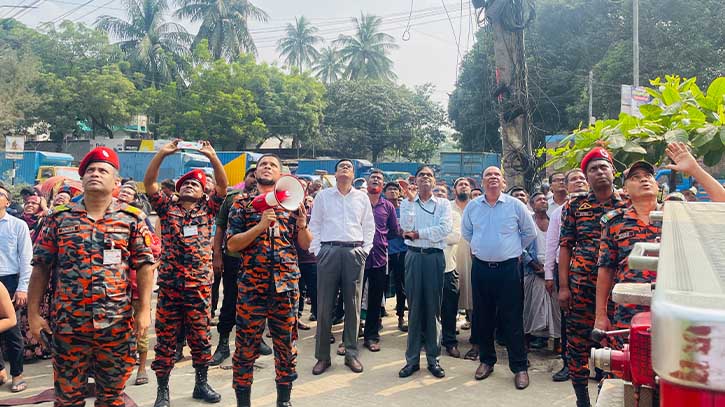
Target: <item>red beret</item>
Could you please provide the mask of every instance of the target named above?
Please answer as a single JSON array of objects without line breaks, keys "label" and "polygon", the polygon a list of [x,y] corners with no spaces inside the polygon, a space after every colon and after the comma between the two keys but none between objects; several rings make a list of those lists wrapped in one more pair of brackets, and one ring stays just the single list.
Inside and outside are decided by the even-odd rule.
[{"label": "red beret", "polygon": [[106,147],[100,146],[102,147],[97,147],[90,151],[80,162],[78,171],[80,176],[83,176],[85,172],[88,165],[94,162],[104,162],[108,163],[114,167],[114,168],[119,169],[120,165],[118,155],[113,149]]},{"label": "red beret", "polygon": [[203,170],[199,169],[194,169],[181,177],[176,183],[175,187],[177,192],[179,192],[181,187],[185,181],[192,179],[197,181],[201,184],[202,188],[206,188],[206,174]]},{"label": "red beret", "polygon": [[609,162],[609,163],[613,165],[613,161],[610,153],[604,148],[600,147],[596,147],[586,154],[582,160],[581,165],[581,170],[586,174],[587,165],[590,161],[597,160],[605,160]]}]

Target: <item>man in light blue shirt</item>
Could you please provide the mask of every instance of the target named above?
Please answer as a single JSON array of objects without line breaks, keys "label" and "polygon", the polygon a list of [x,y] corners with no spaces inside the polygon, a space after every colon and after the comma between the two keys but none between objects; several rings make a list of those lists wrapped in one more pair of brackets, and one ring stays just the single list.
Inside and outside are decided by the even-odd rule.
[{"label": "man in light blue shirt", "polygon": [[469,242],[473,256],[472,274],[473,306],[473,315],[477,320],[473,327],[478,330],[480,341],[480,364],[475,374],[476,380],[483,380],[491,374],[496,360],[496,353],[494,345],[494,332],[497,312],[501,321],[501,327],[507,340],[507,348],[509,356],[509,367],[515,375],[514,381],[516,389],[523,389],[528,386],[527,359],[524,343],[523,326],[523,314],[522,283],[519,271],[519,258],[524,250],[536,237],[535,224],[526,206],[519,200],[503,193],[503,179],[500,169],[496,167],[488,167],[483,173],[484,194],[470,202],[464,210],[461,228],[463,238]]},{"label": "man in light blue shirt", "polygon": [[417,196],[411,189],[405,190],[407,199],[402,202],[400,208],[401,218],[400,223],[408,250],[405,259],[405,286],[409,309],[409,323],[406,355],[406,365],[398,372],[401,378],[408,377],[419,369],[421,337],[425,337],[426,354],[429,372],[439,379],[446,375],[437,360],[440,354],[441,336],[440,314],[445,265],[445,258],[443,250],[446,246],[446,238],[452,231],[451,208],[448,199],[434,197],[432,191],[436,181],[431,167],[423,166],[416,173]]},{"label": "man in light blue shirt", "polygon": [[[28,285],[31,272],[32,244],[28,227],[24,221],[8,214],[7,209],[10,204],[10,192],[0,183],[0,282],[4,285],[14,302],[16,309],[26,306]],[[16,392],[24,390],[27,386],[23,378],[23,354],[24,342],[20,328],[18,325],[0,334],[0,338],[6,350],[12,378],[12,384],[11,391]],[[5,375],[5,368],[0,357],[0,379]]]}]

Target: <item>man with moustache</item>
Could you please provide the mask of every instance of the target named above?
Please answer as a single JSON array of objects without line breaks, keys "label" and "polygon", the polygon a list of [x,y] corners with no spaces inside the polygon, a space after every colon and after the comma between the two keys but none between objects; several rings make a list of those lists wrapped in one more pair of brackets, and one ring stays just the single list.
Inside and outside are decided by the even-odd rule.
[{"label": "man with moustache", "polygon": [[[406,299],[404,289],[404,278],[405,268],[404,261],[407,248],[402,237],[400,228],[396,234],[388,239],[388,250],[389,278],[392,278],[395,286],[396,304],[396,314],[398,318],[398,329],[402,332],[408,332],[408,326],[405,320],[405,309]],[[385,199],[392,203],[395,209],[399,224],[400,217],[401,187],[397,182],[389,182],[384,186]]]},{"label": "man with moustache", "polygon": [[[476,336],[478,332],[477,328],[473,328],[475,317],[473,314],[473,302],[472,297],[471,274],[472,263],[471,252],[469,243],[461,236],[457,245],[456,256],[456,270],[459,276],[459,295],[458,308],[466,310],[467,321],[460,328],[466,330],[471,328],[471,334],[469,340],[472,346],[464,357],[470,360],[478,360],[479,350],[478,340]],[[453,185],[455,198],[453,202],[452,208],[462,219],[464,210],[470,201],[471,185],[471,181],[467,178],[462,177],[455,180]],[[457,343],[455,349],[447,349],[448,353],[454,357],[459,357],[460,353],[457,348]]]},{"label": "man with moustache", "polygon": [[[133,369],[137,335],[143,336],[150,324],[150,310],[154,259],[151,249],[151,235],[144,220],[145,216],[141,210],[113,199],[113,191],[120,178],[118,173],[119,163],[116,153],[110,148],[98,147],[89,152],[80,163],[79,167],[84,193],[80,201],[57,206],[47,219],[40,237],[36,244],[28,295],[28,308],[30,331],[38,341],[45,341],[43,334],[52,334],[52,346],[55,395],[55,406],[81,406],[85,404],[86,386],[91,372],[95,380],[96,404],[100,406],[124,406],[123,390]],[[136,269],[141,312],[134,319],[132,310],[130,269]],[[40,315],[40,307],[50,280],[52,283],[52,318],[47,321]]]},{"label": "man with moustache", "polygon": [[381,196],[384,182],[384,175],[382,171],[373,168],[367,181],[367,192],[370,202],[375,222],[375,231],[372,249],[366,260],[364,272],[364,281],[368,282],[367,293],[367,302],[368,306],[365,323],[364,334],[364,346],[372,352],[380,352],[380,324],[381,304],[386,287],[388,236],[397,236],[399,227],[394,205]]},{"label": "man with moustache", "polygon": [[[615,283],[655,283],[657,270],[630,270],[627,259],[634,245],[639,242],[655,242],[661,235],[661,226],[650,222],[649,213],[658,209],[657,197],[659,190],[655,177],[654,167],[645,161],[636,161],[624,173],[624,187],[629,194],[631,206],[625,209],[618,209],[610,212],[601,218],[602,228],[598,264],[598,276],[596,290],[596,317],[594,327],[603,330],[630,328],[631,319],[636,313],[648,311],[650,307],[627,304],[614,304],[614,320],[610,321],[607,311],[612,288]],[[620,348],[622,337],[616,337]]]},{"label": "man with moustache", "polygon": [[445,239],[453,231],[450,204],[446,198],[438,198],[433,195],[433,189],[436,184],[433,170],[427,166],[422,166],[416,172],[415,179],[417,194],[408,188],[407,198],[401,205],[401,224],[408,249],[405,261],[405,284],[409,307],[409,330],[405,356],[406,364],[399,372],[399,377],[403,378],[408,377],[420,369],[419,365],[422,337],[425,341],[426,355],[429,373],[438,378],[443,378],[445,373],[438,360],[440,353],[440,337],[441,333],[440,316],[445,267],[445,257],[443,251],[446,245]]},{"label": "man with moustache", "polygon": [[330,350],[330,341],[333,312],[338,289],[341,288],[345,312],[343,339],[345,350],[345,364],[355,373],[361,373],[364,368],[358,358],[357,340],[359,325],[361,292],[364,267],[366,259],[372,248],[375,231],[375,221],[370,201],[365,193],[353,188],[354,167],[350,158],[337,161],[335,168],[336,187],[321,190],[317,194],[313,204],[309,227],[313,237],[310,249],[315,255],[318,261],[317,278],[318,307],[315,355],[317,361],[311,372],[315,375],[323,374],[331,365]]},{"label": "man with moustache", "polygon": [[470,242],[473,259],[472,274],[474,313],[479,322],[480,364],[474,375],[477,380],[483,380],[492,374],[497,359],[494,344],[494,330],[497,324],[497,316],[504,331],[509,359],[509,368],[514,374],[514,384],[517,389],[525,389],[529,384],[527,361],[523,330],[523,311],[522,286],[519,270],[519,259],[524,249],[536,238],[535,225],[527,207],[518,199],[503,193],[503,178],[500,168],[491,166],[485,169],[482,175],[484,195],[470,202],[464,210],[462,224],[462,236]]},{"label": "man with moustache", "polygon": [[202,170],[195,169],[181,177],[175,185],[178,195],[178,201],[163,192],[157,182],[160,167],[164,159],[179,150],[178,144],[180,140],[175,140],[162,147],[149,164],[143,181],[152,206],[159,216],[163,251],[159,268],[158,282],[159,288],[155,329],[157,336],[155,351],[156,355],[151,367],[156,373],[158,386],[154,407],[169,407],[169,375],[174,365],[178,334],[185,328],[195,370],[195,385],[192,398],[214,403],[221,401],[221,395],[213,390],[207,380],[208,365],[211,360],[210,319],[211,286],[213,277],[212,264],[212,228],[214,219],[226,194],[227,180],[223,165],[209,142],[203,141],[199,152],[209,159],[213,168],[216,181],[215,191],[209,196],[205,195],[206,175]]},{"label": "man with moustache", "polygon": [[[556,288],[556,295],[558,299],[559,281],[558,277],[559,245],[563,205],[556,208],[550,215],[550,221],[546,239],[546,260],[544,265],[546,289],[552,294]],[[564,183],[570,198],[586,195],[589,189],[586,179],[586,177],[581,169],[576,168],[568,171],[564,174]],[[560,343],[563,368],[552,376],[553,381],[560,382],[569,380],[569,372],[567,354],[566,317],[566,313],[560,307],[561,325],[561,339]]]},{"label": "man with moustache", "polygon": [[[234,365],[234,376],[233,383],[238,407],[249,407],[251,403],[251,390],[255,360],[259,357],[259,349],[266,319],[272,336],[275,359],[275,379],[277,391],[277,407],[290,407],[292,382],[297,378],[296,366],[297,354],[296,348],[300,275],[295,240],[303,250],[308,248],[313,237],[307,227],[307,218],[304,203],[300,203],[297,212],[293,213],[279,206],[258,212],[252,204],[254,196],[235,201],[230,212],[227,233],[227,249],[231,252],[241,252],[244,271],[238,276],[236,347],[233,359]],[[257,163],[256,177],[259,194],[275,193],[275,184],[281,176],[282,163],[277,155],[268,154],[261,157]]]},{"label": "man with moustache", "polygon": [[567,347],[570,376],[577,400],[577,407],[590,406],[588,388],[589,372],[588,361],[591,348],[597,345],[590,337],[595,317],[595,303],[597,280],[597,264],[601,233],[601,217],[609,211],[626,207],[625,201],[615,192],[613,187],[614,169],[611,154],[604,148],[596,147],[584,156],[580,168],[585,174],[591,190],[587,195],[571,199],[563,206],[559,261],[559,301],[561,309],[567,314]]}]

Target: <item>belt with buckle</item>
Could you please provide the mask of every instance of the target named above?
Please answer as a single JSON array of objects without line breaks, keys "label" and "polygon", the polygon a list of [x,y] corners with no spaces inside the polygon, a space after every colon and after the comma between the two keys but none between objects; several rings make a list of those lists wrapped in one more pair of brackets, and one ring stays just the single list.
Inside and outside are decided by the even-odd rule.
[{"label": "belt with buckle", "polygon": [[408,250],[411,251],[426,254],[432,254],[442,252],[442,250],[437,248],[423,248],[412,246],[408,246]]},{"label": "belt with buckle", "polygon": [[363,243],[364,242],[358,241],[352,241],[348,242],[338,241],[330,241],[326,242],[321,242],[321,245],[324,245],[340,247],[362,247]]},{"label": "belt with buckle", "polygon": [[507,264],[510,262],[518,261],[518,258],[513,258],[506,260],[498,262],[491,262],[482,260],[474,256],[474,260],[478,262],[483,264],[486,267],[492,269],[498,268]]}]

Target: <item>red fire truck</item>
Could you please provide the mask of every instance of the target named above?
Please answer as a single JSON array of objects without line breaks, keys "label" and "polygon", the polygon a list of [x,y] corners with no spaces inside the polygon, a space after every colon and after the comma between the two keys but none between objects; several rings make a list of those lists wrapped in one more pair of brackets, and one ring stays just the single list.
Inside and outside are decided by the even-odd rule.
[{"label": "red fire truck", "polygon": [[[704,407],[725,406],[725,238],[725,204],[668,202],[662,215],[662,237],[659,243],[636,244],[630,256],[629,264],[632,269],[657,269],[656,289],[654,284],[619,284],[614,288],[612,296],[614,302],[650,305],[652,311],[638,314],[633,318],[629,330],[604,332],[595,330],[593,337],[628,335],[629,340],[622,350],[592,349],[592,362],[595,366],[614,373],[622,379],[605,379],[596,406],[621,406]],[[651,220],[659,215],[653,214]]]}]

